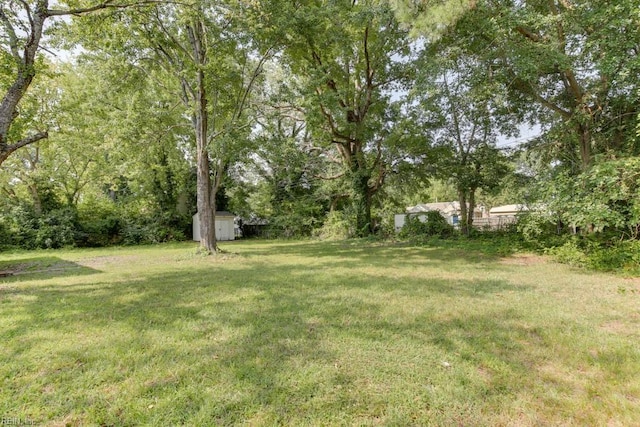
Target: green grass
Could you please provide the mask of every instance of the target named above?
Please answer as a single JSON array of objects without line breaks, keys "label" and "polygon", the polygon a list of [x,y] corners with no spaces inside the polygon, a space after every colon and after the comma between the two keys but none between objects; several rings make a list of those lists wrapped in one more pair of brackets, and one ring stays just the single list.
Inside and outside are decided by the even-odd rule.
[{"label": "green grass", "polygon": [[13,270],[17,275],[0,279],[0,418],[32,421],[40,425],[159,425],[350,425],[532,426],[537,425],[640,425],[640,280],[576,270],[530,254],[507,257],[454,247],[417,247],[369,242],[281,242],[249,241],[224,244],[227,254],[216,258],[199,256],[191,243],[151,247],[6,253],[0,255],[0,271]]}]

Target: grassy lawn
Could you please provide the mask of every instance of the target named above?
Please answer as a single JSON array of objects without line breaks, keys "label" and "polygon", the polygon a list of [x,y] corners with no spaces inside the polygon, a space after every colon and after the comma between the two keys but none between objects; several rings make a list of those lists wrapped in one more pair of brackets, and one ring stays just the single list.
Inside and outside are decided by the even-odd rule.
[{"label": "grassy lawn", "polygon": [[0,254],[0,271],[12,270],[16,275],[0,278],[0,418],[44,425],[159,425],[297,425],[432,425],[453,426],[640,425],[640,280],[581,271],[528,254],[502,258],[462,249],[347,242],[281,242],[249,241],[222,245],[230,253],[217,259],[198,256],[192,243],[151,247],[9,253]]}]

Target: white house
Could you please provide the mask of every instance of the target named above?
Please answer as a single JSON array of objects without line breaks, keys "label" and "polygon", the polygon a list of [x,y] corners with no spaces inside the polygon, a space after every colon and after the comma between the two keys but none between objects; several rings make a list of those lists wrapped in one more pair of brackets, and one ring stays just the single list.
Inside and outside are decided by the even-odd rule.
[{"label": "white house", "polygon": [[490,217],[495,217],[512,216],[514,217],[520,213],[528,210],[527,206],[520,204],[509,204],[511,205],[506,205],[494,207],[490,209],[489,213]]},{"label": "white house", "polygon": [[[229,241],[235,239],[235,234],[234,215],[229,212],[223,211],[218,211],[215,215],[215,226],[216,240],[221,241]],[[197,212],[193,217],[193,241],[201,241],[200,230],[200,224],[199,215]]]},{"label": "white house", "polygon": [[[430,211],[437,211],[446,219],[448,223],[455,226],[459,223],[460,209],[460,205],[458,201],[453,201],[449,202],[442,202],[419,204],[414,206],[406,207],[406,214],[396,214],[394,218],[394,227],[397,233],[404,225],[406,216],[418,217],[422,222],[426,221],[426,216],[423,214]],[[485,216],[485,208],[477,205],[474,211],[474,218],[481,218]]]}]

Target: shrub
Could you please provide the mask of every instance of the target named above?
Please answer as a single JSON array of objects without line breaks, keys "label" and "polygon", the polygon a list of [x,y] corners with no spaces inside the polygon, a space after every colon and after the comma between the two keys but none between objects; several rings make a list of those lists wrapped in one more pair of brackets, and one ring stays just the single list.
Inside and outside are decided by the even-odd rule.
[{"label": "shrub", "polygon": [[110,201],[91,200],[87,203],[79,206],[79,218],[81,234],[78,244],[82,246],[96,247],[97,246],[105,246],[113,244],[118,244],[122,242],[121,232],[122,226],[122,219],[118,207]]},{"label": "shrub", "polygon": [[559,262],[575,266],[583,267],[587,265],[587,261],[588,259],[584,251],[579,247],[577,239],[572,239],[557,247],[548,248],[545,252],[551,255]]},{"label": "shrub", "polygon": [[170,213],[142,213],[130,210],[124,218],[121,231],[122,243],[128,245],[159,243],[170,241],[174,241],[185,240],[183,218],[175,216]]},{"label": "shrub", "polygon": [[552,255],[557,261],[571,265],[590,268],[595,270],[604,271],[619,271],[623,270],[637,272],[640,268],[640,241],[634,240],[601,240],[591,234],[590,236],[575,236],[560,246],[548,249],[546,252]]},{"label": "shrub", "polygon": [[12,246],[14,244],[12,235],[11,234],[8,222],[3,216],[0,216],[0,251],[7,248]]},{"label": "shrub", "polygon": [[346,216],[342,211],[333,211],[328,214],[322,227],[317,231],[316,236],[324,240],[340,240],[348,238],[353,234],[349,221]]},{"label": "shrub", "polygon": [[399,234],[399,237],[404,238],[408,238],[416,236],[425,236],[448,237],[454,234],[454,229],[452,225],[448,224],[445,218],[437,211],[430,211],[418,216],[411,216],[407,215],[405,223]]},{"label": "shrub", "polygon": [[66,246],[74,246],[78,236],[78,232],[79,228],[77,212],[72,208],[61,208],[49,212],[38,218],[38,226],[35,237],[35,246],[39,248],[58,248]]}]

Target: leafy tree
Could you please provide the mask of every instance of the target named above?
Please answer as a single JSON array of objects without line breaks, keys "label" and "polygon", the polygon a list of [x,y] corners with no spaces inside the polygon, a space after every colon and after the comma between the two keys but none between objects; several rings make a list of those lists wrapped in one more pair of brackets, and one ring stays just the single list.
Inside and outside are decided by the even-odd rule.
[{"label": "leafy tree", "polygon": [[635,155],[639,147],[633,136],[639,103],[638,81],[635,77],[639,71],[640,28],[636,1],[609,2],[601,1],[577,2],[566,0],[514,2],[507,0],[477,2],[476,7],[457,23],[456,30],[462,46],[469,52],[481,53],[491,63],[493,75],[511,90],[513,105],[529,112],[531,120],[539,120],[547,131],[546,137],[541,139],[545,147],[573,173],[585,171],[593,165],[598,156]]},{"label": "leafy tree", "polygon": [[80,15],[108,8],[127,8],[141,3],[117,3],[113,0],[105,0],[101,3],[89,5],[85,7],[64,7],[59,9],[50,7],[50,0],[5,0],[0,5],[0,73],[0,90],[3,95],[0,102],[0,166],[14,152],[18,149],[46,138],[48,134],[46,127],[34,130],[16,129],[14,122],[22,115],[19,106],[36,76],[43,68],[40,52],[43,46],[46,23],[62,16]]},{"label": "leafy tree", "polygon": [[[233,159],[241,153],[239,143],[246,141],[251,121],[245,111],[250,103],[250,93],[259,80],[262,64],[272,52],[266,47],[261,53],[253,46],[243,26],[238,24],[240,17],[230,3],[199,2],[192,4],[159,4],[145,10],[145,14],[118,14],[109,20],[92,21],[90,26],[76,28],[76,37],[86,38],[86,47],[101,49],[151,73],[163,73],[173,79],[170,87],[176,90],[175,99],[180,101],[192,128],[196,145],[195,158],[197,181],[197,201],[200,218],[201,246],[212,254],[217,251],[214,222],[216,194]],[[106,40],[94,37],[96,25],[112,35]]]},{"label": "leafy tree", "polygon": [[399,102],[392,99],[392,92],[400,88],[410,75],[408,66],[410,47],[405,31],[401,29],[388,5],[377,1],[349,2],[317,1],[299,8],[286,2],[273,2],[279,6],[279,13],[274,11],[268,24],[278,40],[283,40],[286,61],[295,75],[302,77],[305,117],[314,141],[326,158],[333,159],[340,168],[339,173],[324,177],[345,182],[356,235],[366,235],[372,231],[371,209],[373,197],[383,185],[387,171],[386,147],[392,134],[394,117],[400,110],[393,105]]},{"label": "leafy tree", "polygon": [[498,136],[515,134],[517,119],[506,107],[506,97],[500,86],[492,77],[489,65],[477,56],[464,53],[455,45],[458,41],[455,35],[447,34],[423,52],[419,77],[414,88],[414,95],[423,111],[422,117],[423,131],[432,145],[424,145],[423,150],[435,150],[428,158],[436,177],[450,181],[456,190],[461,212],[461,231],[467,236],[472,228],[477,190],[491,191],[496,189],[508,171],[506,159],[496,147]]},{"label": "leafy tree", "polygon": [[[327,167],[331,167],[326,160],[317,155],[317,148],[313,145],[304,115],[300,108],[292,105],[291,101],[299,98],[295,93],[295,88],[289,83],[281,82],[271,92],[261,108],[260,117],[257,121],[259,127],[253,140],[253,149],[247,165],[258,185],[256,189],[266,194],[260,199],[268,201],[262,207],[261,217],[268,219],[271,231],[285,237],[308,235],[321,224],[329,202],[329,195],[323,192],[320,177]],[[279,71],[277,81],[281,80],[282,75]]]}]

